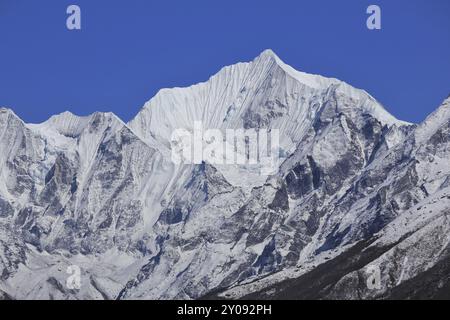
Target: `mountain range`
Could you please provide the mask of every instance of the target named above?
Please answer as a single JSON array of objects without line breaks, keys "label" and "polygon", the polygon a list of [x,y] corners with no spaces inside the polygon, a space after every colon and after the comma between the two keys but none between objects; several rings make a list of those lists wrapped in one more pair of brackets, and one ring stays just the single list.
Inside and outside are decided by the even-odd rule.
[{"label": "mountain range", "polygon": [[[26,124],[10,109],[0,108],[0,299],[378,299],[445,298],[450,296],[450,97],[422,123],[414,124],[398,120],[368,93],[339,80],[300,72],[287,65],[272,50],[266,50],[253,61],[225,67],[207,81],[187,88],[163,89],[145,105],[132,121],[125,123],[112,113],[96,113],[82,118],[66,111],[40,124]],[[279,130],[281,160],[277,172],[268,176],[261,175],[250,165],[176,164],[171,160],[171,134],[180,127],[193,132],[195,121],[200,121],[206,128],[224,130],[232,129]],[[81,271],[80,287],[67,286],[71,266],[78,266]]]}]

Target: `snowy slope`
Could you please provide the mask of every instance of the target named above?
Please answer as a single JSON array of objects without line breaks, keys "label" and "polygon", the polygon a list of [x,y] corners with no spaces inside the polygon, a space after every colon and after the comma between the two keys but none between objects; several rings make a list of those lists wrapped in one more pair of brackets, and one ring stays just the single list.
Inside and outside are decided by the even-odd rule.
[{"label": "snowy slope", "polygon": [[[444,216],[448,209],[445,201],[449,184],[448,101],[422,124],[417,126],[395,119],[370,95],[341,81],[295,71],[268,49],[252,61],[225,67],[207,81],[187,88],[164,89],[148,102],[131,122],[126,125],[112,113],[98,113],[82,118],[66,111],[41,124],[25,124],[9,109],[0,110],[0,295],[22,299],[197,299],[219,291],[222,297],[236,298],[284,283],[284,279],[305,275],[330,261],[354,252],[361,241],[372,241],[375,249],[389,247],[379,257],[385,273],[391,271],[389,249],[401,246],[401,255],[410,249],[398,240],[410,235],[411,249],[419,241],[436,236],[436,228],[441,227],[439,241],[413,253],[417,258],[423,250],[423,260],[417,259],[415,271],[398,277],[398,284],[428,270],[439,261],[446,244]],[[193,130],[195,121],[201,121],[204,129],[234,129],[279,130],[282,159],[274,175],[256,175],[251,165],[175,164],[171,161],[171,135],[175,129]],[[357,293],[337,289],[354,282],[354,274],[344,272],[327,296],[339,298],[338,293],[354,298],[388,296],[394,286],[391,281],[383,294]],[[79,291],[66,288],[67,268],[72,265],[82,267],[82,286]]]},{"label": "snowy slope", "polygon": [[[356,266],[352,266],[337,268],[333,264],[338,262],[341,251],[330,251],[326,260],[335,259],[328,262],[321,260],[321,254],[312,260],[307,260],[301,268],[288,269],[257,282],[238,286],[225,291],[220,296],[239,298],[244,296],[249,297],[304,299],[313,296],[317,298],[338,299],[426,298],[441,297],[442,291],[448,284],[448,269],[442,268],[448,262],[448,215],[450,211],[450,168],[448,161],[450,154],[450,131],[449,100],[447,99],[440,108],[408,135],[405,140],[369,166],[349,194],[354,204],[347,211],[341,221],[336,233],[344,233],[342,241],[353,247],[358,242],[348,240],[356,226],[357,233],[365,229],[357,222],[361,220],[366,224],[371,221],[370,212],[374,207],[379,213],[377,224],[388,218],[380,230],[369,237],[360,238],[360,240],[370,239],[373,243],[353,253],[344,261],[355,261]],[[374,290],[366,284],[374,267],[380,271],[380,287]],[[322,261],[324,272],[310,267],[311,262],[317,265]],[[309,292],[301,291],[301,287],[312,286]],[[312,285],[312,281],[324,283],[322,287]],[[379,181],[376,185],[370,184],[374,179]],[[360,192],[366,193],[357,201]],[[345,204],[346,195],[340,201]],[[419,282],[427,287],[417,286]],[[364,208],[363,203],[370,205]]]}]

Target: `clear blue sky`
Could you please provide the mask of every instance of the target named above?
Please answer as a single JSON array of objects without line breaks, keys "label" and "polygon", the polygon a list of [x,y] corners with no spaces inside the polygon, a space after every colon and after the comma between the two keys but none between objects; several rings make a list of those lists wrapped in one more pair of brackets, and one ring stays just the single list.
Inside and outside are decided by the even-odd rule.
[{"label": "clear blue sky", "polygon": [[[251,60],[264,49],[271,48],[287,63],[300,70],[339,78],[357,87],[366,89],[400,119],[418,122],[437,107],[450,92],[450,0],[290,0],[70,0],[0,0],[0,106],[10,107],[27,122],[41,122],[51,115],[67,110],[83,115],[98,111],[112,111],[126,121],[132,118],[146,101],[152,97],[160,88],[189,85],[205,80],[225,65]],[[66,27],[66,9],[69,4],[78,4],[82,10],[82,31],[68,31]],[[366,27],[366,9],[369,4],[378,4],[382,10],[382,31],[369,31]]]}]

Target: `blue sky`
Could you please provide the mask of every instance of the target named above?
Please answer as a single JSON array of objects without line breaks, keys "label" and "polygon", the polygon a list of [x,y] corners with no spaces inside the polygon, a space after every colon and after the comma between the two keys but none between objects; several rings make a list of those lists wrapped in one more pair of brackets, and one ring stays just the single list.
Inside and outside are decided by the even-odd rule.
[{"label": "blue sky", "polygon": [[[225,65],[251,60],[266,48],[271,48],[287,63],[299,70],[338,78],[368,91],[400,119],[418,122],[435,109],[450,92],[450,1],[446,0],[270,0],[126,0],[0,0],[0,106],[10,107],[26,122],[41,122],[53,114],[69,110],[82,116],[97,111],[112,111],[126,121],[131,119],[160,88],[190,85],[207,79]],[[66,27],[66,8],[71,4],[80,5],[82,12],[82,31],[68,31]],[[366,8],[371,4],[380,5],[382,12],[382,31],[369,31],[366,27]]]}]

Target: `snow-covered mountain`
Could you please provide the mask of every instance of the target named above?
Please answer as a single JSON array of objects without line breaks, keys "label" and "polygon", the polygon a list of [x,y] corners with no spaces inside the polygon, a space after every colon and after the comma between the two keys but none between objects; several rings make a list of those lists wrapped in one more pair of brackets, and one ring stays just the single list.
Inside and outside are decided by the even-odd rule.
[{"label": "snow-covered mountain", "polygon": [[[269,49],[251,62],[225,67],[206,82],[186,88],[164,89],[148,102],[131,122],[126,125],[112,113],[96,113],[87,117],[79,117],[68,112],[53,117],[41,124],[25,124],[10,109],[0,109],[0,298],[27,299],[176,299],[261,297],[308,298],[387,298],[400,295],[411,296],[425,288],[414,285],[431,277],[438,279],[434,287],[424,293],[433,296],[448,285],[447,251],[448,237],[446,217],[450,204],[450,99],[422,124],[415,125],[395,119],[369,94],[338,80],[299,72],[284,63]],[[175,164],[171,158],[171,135],[178,128],[194,131],[194,122],[201,122],[205,129],[234,129],[279,130],[281,160],[275,173],[269,176],[260,175],[249,165]],[[365,280],[367,266],[379,268],[381,287],[375,290],[367,288]],[[67,286],[69,266],[78,266],[81,271],[81,288]]]}]

